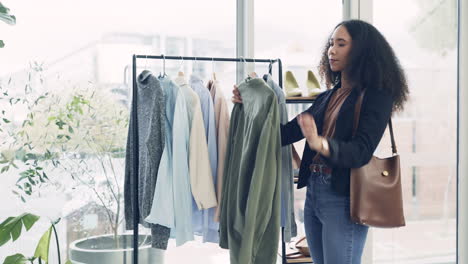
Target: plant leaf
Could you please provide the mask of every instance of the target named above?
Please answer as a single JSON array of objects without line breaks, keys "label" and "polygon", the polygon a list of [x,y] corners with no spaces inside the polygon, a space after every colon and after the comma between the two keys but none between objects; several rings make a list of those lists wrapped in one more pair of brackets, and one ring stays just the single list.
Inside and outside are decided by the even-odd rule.
[{"label": "plant leaf", "polygon": [[39,258],[40,258],[46,262],[47,264],[48,260],[48,257],[50,244],[50,240],[52,232],[52,225],[43,235],[39,241],[34,254],[34,257]]},{"label": "plant leaf", "polygon": [[1,224],[0,225],[0,246],[5,244],[6,243],[10,240],[11,236],[6,234],[2,234],[4,233],[3,229],[4,229],[3,225],[11,221],[15,217],[9,217]]},{"label": "plant leaf", "polygon": [[16,17],[12,15],[9,13],[10,9],[5,6],[4,5],[0,3],[0,20],[5,22],[6,23],[10,25],[15,25],[16,23]]},{"label": "plant leaf", "polygon": [[16,217],[10,217],[0,224],[0,247],[6,243],[11,239],[14,241],[17,240],[21,233],[23,225],[25,226],[26,230],[29,230],[39,218],[38,216],[29,213],[25,213],[21,215]]},{"label": "plant leaf", "polygon": [[21,254],[17,254],[6,257],[3,263],[4,264],[25,264],[27,263],[27,259]]},{"label": "plant leaf", "polygon": [[0,48],[3,48],[5,45],[3,41],[4,40],[0,40]]},{"label": "plant leaf", "polygon": [[4,173],[4,172],[8,171],[9,167],[10,166],[4,166],[6,167],[2,167],[0,171],[0,173]]},{"label": "plant leaf", "polygon": [[35,222],[39,220],[39,216],[38,216],[31,214],[27,214],[23,219],[23,223],[27,231],[29,231],[31,229]]},{"label": "plant leaf", "polygon": [[73,263],[69,260],[67,260],[65,264],[71,264]]}]

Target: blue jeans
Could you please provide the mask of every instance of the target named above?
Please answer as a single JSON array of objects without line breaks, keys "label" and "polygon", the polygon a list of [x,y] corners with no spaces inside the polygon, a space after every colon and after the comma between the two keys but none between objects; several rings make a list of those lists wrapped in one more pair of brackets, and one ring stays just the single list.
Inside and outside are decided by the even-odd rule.
[{"label": "blue jeans", "polygon": [[353,223],[350,218],[350,201],[349,197],[337,195],[331,188],[331,175],[327,175],[321,172],[312,172],[309,178],[304,212],[305,224],[305,230],[309,247],[313,261],[317,264],[361,264],[361,258],[367,235],[368,227],[363,225]]}]

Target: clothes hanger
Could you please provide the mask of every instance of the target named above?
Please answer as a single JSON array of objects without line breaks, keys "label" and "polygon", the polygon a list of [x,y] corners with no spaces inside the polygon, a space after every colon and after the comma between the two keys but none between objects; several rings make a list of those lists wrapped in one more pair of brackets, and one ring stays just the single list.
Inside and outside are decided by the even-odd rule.
[{"label": "clothes hanger", "polygon": [[269,70],[268,71],[271,76],[272,74],[272,68],[273,62],[270,58]]},{"label": "clothes hanger", "polygon": [[258,76],[256,72],[255,71],[255,65],[256,63],[254,57],[253,60],[253,64],[254,62],[253,66],[254,68],[253,73],[252,71],[249,75],[249,77],[253,78],[257,78]]},{"label": "clothes hanger", "polygon": [[145,64],[144,70],[148,70],[147,69],[148,55],[146,55]]},{"label": "clothes hanger", "polygon": [[167,76],[166,72],[165,71],[165,65],[166,63],[165,56],[164,54],[160,55],[163,57],[163,70],[164,71],[160,72],[159,78],[162,78]]},{"label": "clothes hanger", "polygon": [[268,71],[268,73],[263,75],[263,78],[265,82],[267,82],[269,77],[273,76],[272,75],[272,66],[273,62],[270,58],[269,60],[270,62],[268,68],[269,66]]},{"label": "clothes hanger", "polygon": [[181,64],[179,66],[178,76],[180,77],[184,77],[184,73],[185,72],[181,71],[184,61],[182,56],[180,56],[181,58]]},{"label": "clothes hanger", "polygon": [[213,88],[216,82],[217,82],[216,77],[215,70],[214,59],[212,56],[212,76],[210,80],[209,79],[207,87],[210,92]]},{"label": "clothes hanger", "polygon": [[196,76],[195,70],[196,68],[197,59],[194,55],[194,63],[192,65],[192,76]]},{"label": "clothes hanger", "polygon": [[[147,78],[145,77],[149,75],[148,74],[144,72],[148,70],[147,69],[148,55],[145,55],[145,64],[142,72],[138,75],[137,80],[142,81]],[[124,84],[127,85],[127,79],[128,78],[124,77]],[[138,69],[139,67],[140,69],[143,67],[139,66],[135,67]],[[125,68],[126,71],[127,67],[127,65]],[[124,71],[124,76],[126,75]],[[150,71],[149,73],[152,75],[152,74]],[[141,75],[144,73],[145,73],[145,75]]]},{"label": "clothes hanger", "polygon": [[246,65],[247,63],[244,57],[242,56],[240,56],[241,60],[243,63],[243,75],[246,71]]},{"label": "clothes hanger", "polygon": [[215,81],[216,81],[216,76],[215,69],[214,58],[212,58],[212,80]]}]

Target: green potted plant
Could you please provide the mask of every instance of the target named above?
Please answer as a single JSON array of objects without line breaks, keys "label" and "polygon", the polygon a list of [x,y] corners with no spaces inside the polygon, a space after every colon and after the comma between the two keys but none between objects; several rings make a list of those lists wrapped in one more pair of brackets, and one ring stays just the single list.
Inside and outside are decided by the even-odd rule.
[{"label": "green potted plant", "polygon": [[[122,229],[123,215],[123,178],[126,136],[128,127],[128,110],[124,107],[117,104],[106,104],[105,101],[112,97],[111,93],[104,94],[97,91],[107,90],[101,88],[81,92],[81,104],[86,105],[79,117],[79,124],[83,129],[76,129],[73,133],[79,140],[81,146],[77,148],[71,135],[67,148],[74,151],[75,155],[68,155],[59,163],[62,169],[75,179],[76,185],[73,192],[77,191],[85,196],[87,192],[97,198],[99,207],[103,209],[107,225],[111,228],[112,234],[88,236],[70,243],[70,260],[87,263],[128,263],[132,260],[133,244],[133,234],[120,234],[118,229]],[[151,237],[142,234],[139,239],[140,243],[140,261],[145,264],[154,257],[150,249]],[[66,118],[50,115],[49,120],[53,122],[60,120],[67,124],[72,123],[77,124],[78,120]]]},{"label": "green potted plant", "polygon": [[[89,201],[88,207],[91,211],[99,209],[103,216],[97,220],[104,228],[92,230],[75,230],[66,233],[68,237],[73,237],[74,241],[70,241],[69,254],[71,262],[100,263],[121,263],[131,261],[133,247],[131,234],[122,234],[123,210],[122,206],[123,192],[123,169],[128,121],[128,110],[125,105],[114,104],[110,87],[98,87],[90,83],[85,88],[55,89],[53,93],[37,93],[34,88],[34,80],[43,85],[42,73],[42,65],[33,62],[23,94],[10,95],[8,88],[0,86],[0,101],[9,106],[0,111],[0,123],[3,133],[10,135],[8,142],[4,142],[0,160],[0,173],[6,173],[12,170],[19,170],[18,178],[14,192],[24,203],[44,186],[52,184],[59,190],[75,200]],[[141,235],[140,259],[144,264],[151,256],[151,240],[149,236]],[[20,108],[28,111],[23,120],[11,120],[12,113]],[[73,214],[73,211],[64,217],[64,222],[82,222],[83,214],[75,214],[75,220],[66,217]],[[62,177],[51,176],[52,174],[59,175]]]}]

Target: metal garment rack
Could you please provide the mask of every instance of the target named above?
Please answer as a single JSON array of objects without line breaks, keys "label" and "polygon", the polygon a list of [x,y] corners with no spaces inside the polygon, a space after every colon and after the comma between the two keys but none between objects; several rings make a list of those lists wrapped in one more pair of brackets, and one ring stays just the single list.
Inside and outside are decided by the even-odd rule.
[{"label": "metal garment rack", "polygon": [[[138,264],[138,249],[139,227],[139,216],[138,203],[139,205],[138,196],[138,170],[139,166],[138,161],[139,160],[138,153],[139,142],[138,131],[137,98],[138,98],[137,87],[137,59],[147,59],[164,60],[164,68],[165,66],[165,60],[186,60],[195,61],[240,62],[269,63],[270,74],[272,68],[272,64],[278,63],[278,83],[281,88],[283,82],[282,73],[282,63],[280,59],[263,59],[241,58],[197,57],[175,56],[167,56],[161,55],[157,56],[153,55],[133,55],[132,68],[133,73],[132,98],[132,119],[135,120],[135,124],[132,129],[135,136],[134,140],[135,143],[132,150],[136,156],[133,169],[135,172],[133,195],[133,214],[133,263]],[[285,263],[285,256],[286,246],[283,240],[284,234],[284,228],[282,228],[282,253],[283,263]]]}]

